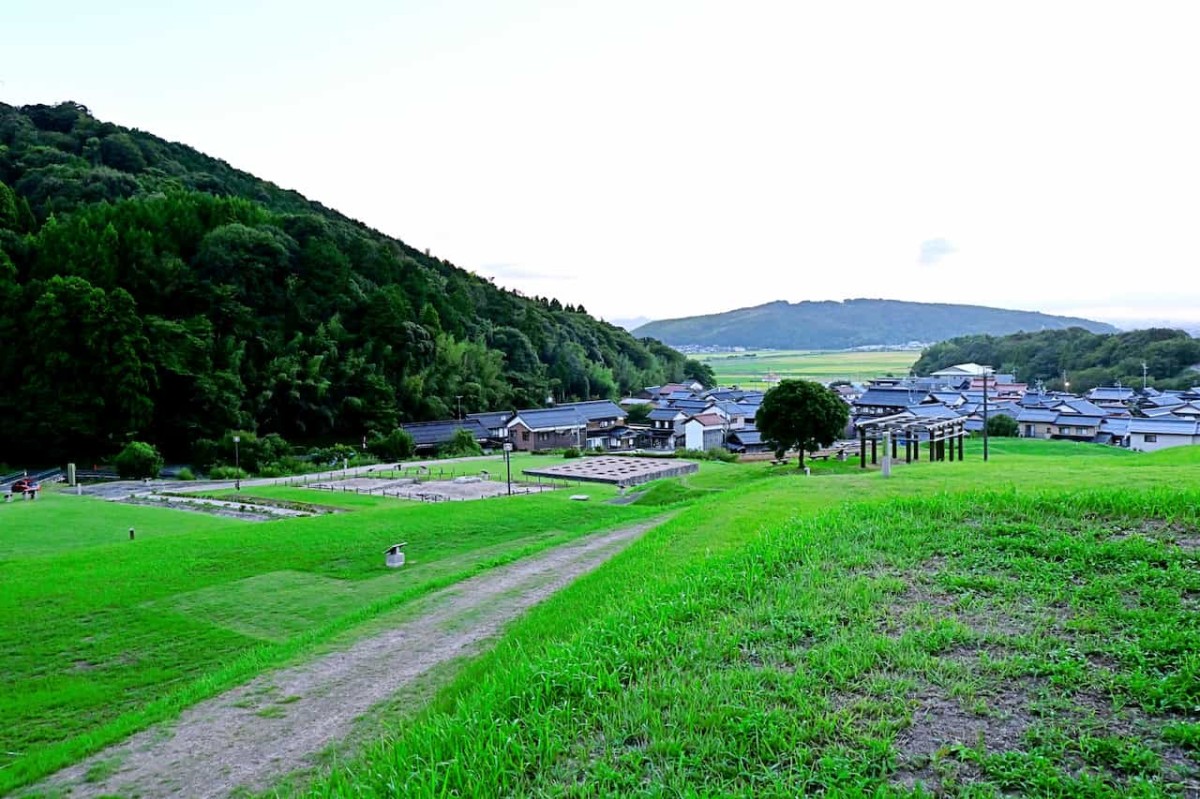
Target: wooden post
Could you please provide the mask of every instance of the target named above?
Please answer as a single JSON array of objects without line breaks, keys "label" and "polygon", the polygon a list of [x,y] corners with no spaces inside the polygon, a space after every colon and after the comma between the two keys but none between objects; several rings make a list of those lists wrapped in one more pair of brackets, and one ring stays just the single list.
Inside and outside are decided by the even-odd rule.
[{"label": "wooden post", "polygon": [[877,434],[873,434],[871,441],[871,461],[872,465],[877,465]]},{"label": "wooden post", "polygon": [[865,428],[859,427],[860,447],[860,469],[866,469],[866,432]]},{"label": "wooden post", "polygon": [[898,448],[898,438],[894,433],[891,437],[891,456],[893,460],[897,460]]},{"label": "wooden post", "polygon": [[948,449],[948,460],[952,462],[955,460],[955,442],[952,427],[948,435],[948,440],[949,444]]},{"label": "wooden post", "polygon": [[936,439],[933,431],[929,429],[929,460],[931,463],[936,461]]},{"label": "wooden post", "polygon": [[958,458],[960,462],[963,460],[963,444],[965,436],[965,427],[960,424],[958,431]]},{"label": "wooden post", "polygon": [[910,464],[912,461],[912,442],[910,434],[906,429],[905,434],[906,456],[905,462]]}]

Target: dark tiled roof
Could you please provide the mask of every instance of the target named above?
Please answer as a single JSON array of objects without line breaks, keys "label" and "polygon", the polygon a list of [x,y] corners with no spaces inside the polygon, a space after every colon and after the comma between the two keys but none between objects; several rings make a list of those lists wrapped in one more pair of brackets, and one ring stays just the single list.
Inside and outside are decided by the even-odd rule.
[{"label": "dark tiled roof", "polygon": [[417,446],[433,446],[449,442],[457,430],[461,428],[469,429],[477,440],[485,440],[490,437],[490,431],[477,420],[468,418],[464,420],[452,420],[412,423],[401,425],[413,438]]},{"label": "dark tiled roof", "polygon": [[1129,429],[1130,433],[1147,434],[1196,435],[1198,423],[1193,420],[1171,419],[1146,419],[1136,418],[1131,420]]},{"label": "dark tiled roof", "polygon": [[514,419],[510,421],[510,425],[518,420],[531,430],[572,429],[585,426],[587,421],[574,407],[566,406],[542,409],[531,409],[518,411]]},{"label": "dark tiled roof", "polygon": [[627,412],[612,402],[607,400],[563,404],[556,407],[563,408],[574,408],[586,419],[590,421],[619,418],[626,416]]},{"label": "dark tiled roof", "polygon": [[497,411],[495,412],[490,412],[467,414],[467,419],[471,419],[478,420],[485,427],[489,429],[503,428],[512,417],[512,411]]},{"label": "dark tiled roof", "polygon": [[763,443],[761,433],[757,429],[749,428],[743,429],[731,432],[729,438],[731,442],[739,443],[744,446],[756,446]]},{"label": "dark tiled roof", "polygon": [[927,392],[903,388],[881,387],[871,387],[864,394],[852,403],[856,406],[894,407],[908,407],[921,404],[928,396]]},{"label": "dark tiled roof", "polygon": [[686,415],[682,410],[673,408],[658,408],[650,412],[647,418],[653,421],[670,421],[674,420],[681,415]]}]

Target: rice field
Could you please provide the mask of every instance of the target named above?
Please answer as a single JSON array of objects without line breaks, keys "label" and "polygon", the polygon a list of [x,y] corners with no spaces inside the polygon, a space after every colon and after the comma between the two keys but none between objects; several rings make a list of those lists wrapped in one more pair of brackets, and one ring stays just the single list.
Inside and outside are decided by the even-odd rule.
[{"label": "rice field", "polygon": [[699,359],[713,368],[720,386],[736,385],[744,389],[768,389],[773,379],[799,378],[826,383],[836,380],[860,382],[884,375],[906,375],[921,353],[917,351],[776,351],[769,350],[704,356]]}]

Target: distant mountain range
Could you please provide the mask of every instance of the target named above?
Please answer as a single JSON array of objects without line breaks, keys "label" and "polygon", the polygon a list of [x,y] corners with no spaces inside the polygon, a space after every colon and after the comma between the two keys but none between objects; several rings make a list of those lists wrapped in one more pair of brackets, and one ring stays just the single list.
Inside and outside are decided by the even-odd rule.
[{"label": "distant mountain range", "polygon": [[968,305],[919,303],[877,299],[850,299],[843,301],[777,302],[715,314],[652,322],[632,330],[636,337],[651,337],[673,346],[703,346],[790,349],[844,349],[862,346],[907,344],[914,342],[930,343],[970,334],[1004,335],[1013,333],[1080,327],[1094,333],[1115,333],[1118,329],[1108,324],[1080,318]]}]

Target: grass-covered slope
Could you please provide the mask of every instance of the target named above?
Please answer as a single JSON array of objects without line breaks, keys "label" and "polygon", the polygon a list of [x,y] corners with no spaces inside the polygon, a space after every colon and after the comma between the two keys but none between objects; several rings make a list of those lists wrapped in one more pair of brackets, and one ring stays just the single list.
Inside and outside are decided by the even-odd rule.
[{"label": "grass-covered slope", "polygon": [[1078,318],[968,305],[922,303],[875,299],[851,299],[840,302],[830,301],[777,302],[715,314],[652,322],[636,329],[633,335],[653,337],[673,345],[739,346],[748,348],[799,349],[840,349],[869,345],[883,345],[938,341],[969,334],[998,334],[1079,327],[1095,332],[1116,332],[1111,325]]},{"label": "grass-covered slope", "polygon": [[[153,722],[173,717],[184,707],[240,683],[406,602],[483,570],[596,530],[659,514],[658,508],[572,502],[566,492],[469,502],[433,504],[374,498],[373,505],[339,514],[264,523],[237,522],[188,512],[112,503],[48,490],[35,502],[0,503],[0,736],[0,791],[45,774]],[[401,572],[385,568],[382,551],[399,540],[408,541],[409,561]],[[322,492],[280,488],[273,491],[321,501]],[[598,499],[615,495],[615,489],[598,486],[589,490]]]},{"label": "grass-covered slope", "polygon": [[993,461],[910,465],[886,482],[878,476],[768,477],[704,498],[601,570],[556,596],[515,625],[493,653],[468,669],[428,711],[310,788],[315,796],[464,796],[735,795],[739,796],[882,795],[940,791],[952,795],[1183,796],[1200,785],[1200,572],[1197,567],[1200,450],[1176,450],[1148,456],[1049,442],[996,442]]},{"label": "grass-covered slope", "polygon": [[584,308],[549,298],[526,298],[186,146],[98,120],[77,103],[16,107],[0,104],[0,342],[0,416],[4,417],[3,459],[11,463],[111,456],[128,438],[150,440],[174,458],[186,458],[196,438],[218,438],[231,428],[278,434],[293,442],[359,441],[363,435],[391,432],[398,421],[443,418],[466,412],[541,405],[551,393],[558,400],[601,397],[685,377],[685,363],[677,352],[590,317]]}]

